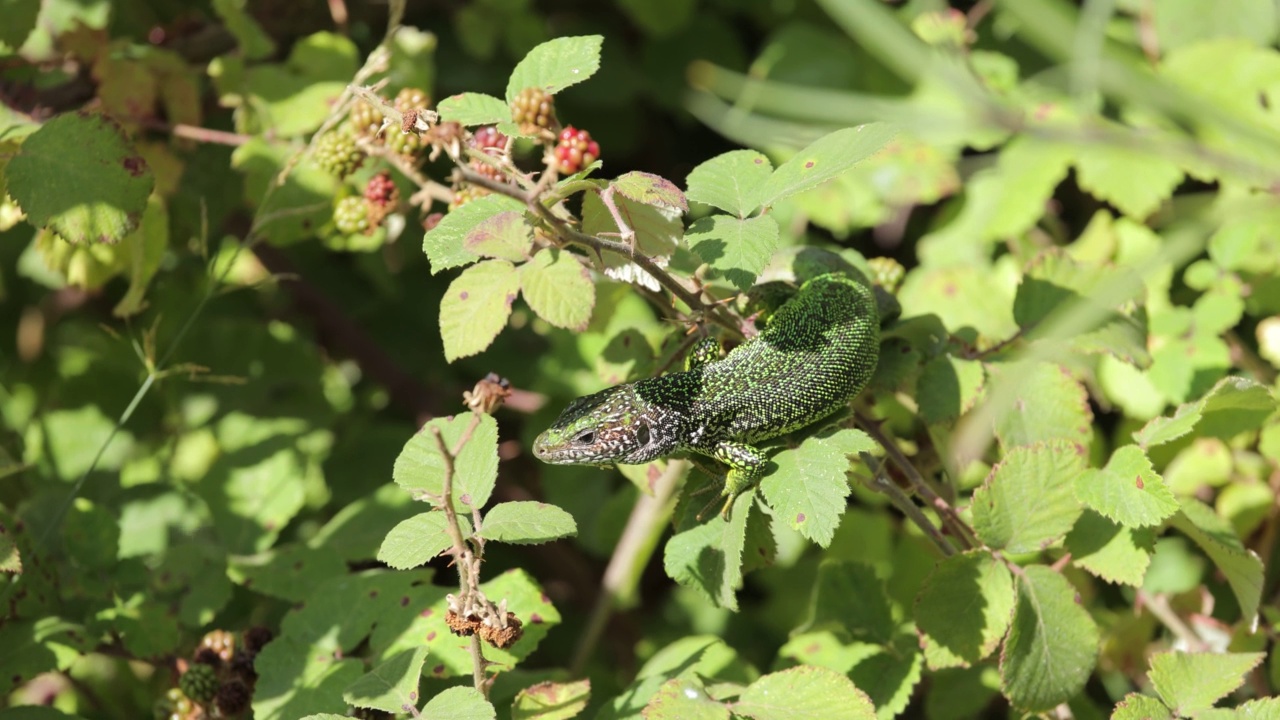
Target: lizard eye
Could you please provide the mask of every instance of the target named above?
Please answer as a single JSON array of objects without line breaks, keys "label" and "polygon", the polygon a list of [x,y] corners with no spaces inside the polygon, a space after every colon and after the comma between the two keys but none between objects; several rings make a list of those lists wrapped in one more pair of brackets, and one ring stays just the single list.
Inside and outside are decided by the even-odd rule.
[{"label": "lizard eye", "polygon": [[574,438],[574,443],[581,445],[586,445],[590,444],[594,441],[595,435],[594,431],[585,431]]},{"label": "lizard eye", "polygon": [[648,445],[650,441],[650,430],[647,423],[639,423],[635,436],[637,442],[641,445]]}]

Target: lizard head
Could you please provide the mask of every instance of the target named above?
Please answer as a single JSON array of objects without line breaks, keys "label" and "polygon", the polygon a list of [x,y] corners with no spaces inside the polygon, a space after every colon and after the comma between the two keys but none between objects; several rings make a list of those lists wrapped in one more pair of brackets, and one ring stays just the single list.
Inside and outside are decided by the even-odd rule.
[{"label": "lizard head", "polygon": [[655,442],[649,419],[641,411],[642,406],[633,386],[622,385],[574,400],[548,429],[538,436],[533,445],[534,455],[545,462],[556,464],[607,465],[615,463],[645,463],[663,454]]}]

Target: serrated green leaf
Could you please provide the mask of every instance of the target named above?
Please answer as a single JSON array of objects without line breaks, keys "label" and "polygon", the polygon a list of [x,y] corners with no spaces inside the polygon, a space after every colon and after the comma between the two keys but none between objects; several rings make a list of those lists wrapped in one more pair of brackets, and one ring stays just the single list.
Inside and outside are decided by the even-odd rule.
[{"label": "serrated green leaf", "polygon": [[521,690],[514,700],[511,711],[511,720],[569,720],[577,716],[585,709],[590,698],[590,679],[584,679],[579,681],[563,683],[543,682]]},{"label": "serrated green leaf", "polygon": [[759,207],[758,195],[772,173],[772,166],[767,157],[758,151],[745,149],[724,153],[704,162],[693,169],[686,179],[688,199],[709,205],[744,219]]},{"label": "serrated green leaf", "polygon": [[1243,684],[1247,674],[1260,664],[1266,657],[1264,653],[1192,653],[1170,651],[1157,653],[1151,657],[1150,679],[1156,691],[1169,707],[1179,716],[1190,717],[1208,708]]},{"label": "serrated green leaf", "polygon": [[806,537],[825,548],[830,543],[850,492],[846,474],[850,466],[849,456],[875,449],[875,443],[863,432],[850,428],[808,437],[798,448],[786,450],[773,457],[774,469],[760,481],[761,492],[776,516]]},{"label": "serrated green leaf", "polygon": [[768,263],[778,244],[779,230],[776,219],[767,215],[749,218],[744,220],[725,215],[715,215],[698,219],[688,227],[686,236],[692,250],[719,274],[727,279],[740,290],[745,290],[753,285],[756,278]]},{"label": "serrated green leaf", "polygon": [[105,116],[82,113],[66,113],[57,116],[25,139],[17,155],[10,160],[5,171],[9,193],[26,214],[29,222],[38,227],[48,227],[66,240],[75,243],[117,243],[138,226],[155,182],[152,170],[127,139],[121,127]]},{"label": "serrated green leaf", "polygon": [[555,326],[580,332],[586,330],[595,304],[595,286],[587,269],[574,254],[555,248],[547,248],[539,251],[530,262],[520,267],[520,283],[525,301],[538,316]]},{"label": "serrated green leaf", "polygon": [[258,678],[255,689],[253,708],[254,717],[264,720],[289,720],[315,713],[345,713],[348,704],[342,698],[342,691],[363,674],[363,664],[359,659],[335,657],[332,653],[316,652],[311,644],[292,637],[285,636],[275,639],[259,652],[254,663]]},{"label": "serrated green leaf", "polygon": [[1198,428],[1198,435],[1228,440],[1241,432],[1258,428],[1277,408],[1277,401],[1268,388],[1246,378],[1233,376],[1224,378],[1199,400],[1181,405],[1172,416],[1155,418],[1132,436],[1144,448],[1160,445],[1176,439]]},{"label": "serrated green leaf", "polygon": [[718,606],[737,610],[736,591],[742,587],[742,556],[745,544],[748,513],[761,511],[754,507],[755,490],[750,490],[739,495],[734,501],[728,521],[718,515],[706,522],[678,532],[668,540],[664,549],[663,561],[666,574],[677,582],[696,591]]},{"label": "serrated green leaf", "polygon": [[[1088,447],[1092,439],[1092,424],[1093,416],[1088,404],[1087,394],[1083,386],[1070,375],[1066,369],[1052,363],[1038,363],[1023,379],[1007,412],[996,421],[995,434],[1005,449],[1052,440],[1064,440]],[[993,384],[1000,382],[1001,375],[993,373]]]},{"label": "serrated green leaf", "polygon": [[520,276],[513,264],[503,260],[486,260],[464,270],[450,285],[441,301],[439,315],[439,324],[446,361],[451,362],[459,358],[477,354],[488,348],[507,323],[520,288]]},{"label": "serrated green leaf", "polygon": [[1111,716],[1111,720],[1173,720],[1174,716],[1169,709],[1158,699],[1145,695],[1130,693],[1118,703]]},{"label": "serrated green leaf", "polygon": [[478,256],[500,259],[515,262],[527,261],[533,244],[533,229],[522,212],[512,210],[500,212],[482,220],[465,234],[463,246],[466,251]]},{"label": "serrated green leaf", "polygon": [[827,720],[872,720],[876,717],[875,708],[866,694],[859,690],[848,677],[825,668],[801,666],[763,676],[744,690],[734,708],[734,713],[756,720],[809,720],[813,718],[823,718]]},{"label": "serrated green leaf", "polygon": [[1017,583],[1018,598],[1011,627],[1000,662],[1002,686],[1005,695],[1014,706],[1030,712],[1046,711],[1070,699],[1080,691],[1095,667],[1098,650],[1098,629],[1089,613],[1076,601],[1076,591],[1066,579],[1048,567],[1034,564],[1025,568]]},{"label": "serrated green leaf", "polygon": [[994,467],[984,483],[974,494],[971,506],[975,531],[987,546],[1013,553],[1041,551],[1058,540],[1071,528],[1082,509],[1075,495],[1075,482],[1087,469],[1086,448],[1063,440],[1014,448]]},{"label": "serrated green leaf", "polygon": [[66,552],[76,558],[77,563],[94,570],[107,570],[116,564],[120,537],[120,527],[114,514],[85,498],[76,498],[64,522],[63,537]]},{"label": "serrated green leaf", "polygon": [[1105,468],[1090,470],[1077,478],[1075,483],[1077,499],[1107,518],[1127,527],[1135,528],[1158,525],[1178,511],[1179,505],[1177,499],[1153,467],[1143,450],[1137,446],[1129,445],[1117,449],[1112,455]]},{"label": "serrated green leaf", "polygon": [[[1138,220],[1143,220],[1158,208],[1160,204],[1169,198],[1185,176],[1179,166],[1171,160],[1148,151],[1143,151],[1114,144],[1097,143],[1079,146],[1074,162],[1080,187],[1097,198],[1114,206],[1126,215]],[[1161,142],[1153,137],[1152,142]]]},{"label": "serrated green leaf", "polygon": [[616,178],[608,183],[619,194],[641,204],[658,206],[687,213],[689,209],[685,196],[674,183],[654,174],[636,171],[631,171]]},{"label": "serrated green leaf", "polygon": [[518,544],[537,544],[577,534],[576,523],[571,515],[557,506],[534,501],[501,502],[485,514],[482,527],[478,535],[488,540]]},{"label": "serrated green leaf", "polygon": [[885,123],[873,123],[839,130],[828,134],[810,144],[776,169],[760,189],[759,204],[768,207],[791,195],[817,186],[845,172],[858,163],[883,149],[897,135],[897,129]]},{"label": "serrated green leaf", "polygon": [[52,615],[46,615],[35,621],[11,621],[0,627],[0,642],[7,652],[0,654],[0,669],[6,690],[12,692],[43,672],[66,670],[83,653],[91,649],[83,627]]},{"label": "serrated green leaf", "polygon": [[961,358],[951,355],[939,355],[925,364],[917,381],[917,395],[921,419],[930,424],[939,424],[951,422],[973,407],[980,395],[986,379],[986,373],[980,361]]},{"label": "serrated green leaf", "polygon": [[986,551],[973,551],[943,559],[926,580],[916,601],[915,614],[917,625],[930,640],[970,664],[977,663],[995,650],[1009,626],[1015,598],[1012,576],[1006,567]]},{"label": "serrated green leaf", "polygon": [[543,43],[532,49],[516,66],[509,79],[505,96],[508,103],[512,102],[522,89],[530,87],[540,88],[551,94],[586,80],[598,70],[603,37],[598,35],[557,38]]},{"label": "serrated green leaf", "polygon": [[400,714],[417,707],[421,671],[427,656],[427,650],[424,646],[398,653],[382,663],[347,687],[342,696],[346,702],[357,708],[371,708],[394,714]]},{"label": "serrated green leaf", "polygon": [[913,632],[900,632],[888,645],[840,640],[834,632],[823,631],[793,635],[778,653],[779,658],[794,660],[797,664],[823,667],[846,675],[866,694],[876,708],[877,716],[881,720],[890,720],[904,710],[923,671],[923,656],[919,649],[919,640]]},{"label": "serrated green leaf", "polygon": [[968,720],[979,716],[999,691],[999,671],[987,664],[975,668],[942,670],[931,675],[929,691],[925,699],[925,716],[931,720]]},{"label": "serrated green leaf", "polygon": [[1087,510],[1080,516],[1072,530],[1066,536],[1065,547],[1071,554],[1073,563],[1096,576],[1113,583],[1122,583],[1141,588],[1155,545],[1155,533],[1153,529],[1135,529],[1119,525],[1091,510]]},{"label": "serrated green leaf", "polygon": [[665,681],[652,696],[644,708],[643,713],[644,720],[726,720],[730,719],[729,707],[709,696],[703,684],[699,679],[681,677]]},{"label": "serrated green leaf", "polygon": [[462,266],[478,260],[479,256],[467,250],[465,244],[468,234],[482,222],[500,213],[511,211],[523,211],[523,205],[518,201],[502,195],[492,194],[468,202],[446,214],[437,225],[424,235],[423,249],[429,260],[433,275],[445,269]]},{"label": "serrated green leaf", "polygon": [[1181,504],[1181,511],[1172,518],[1170,524],[1198,544],[1225,576],[1235,595],[1246,623],[1252,622],[1260,604],[1265,570],[1262,562],[1254,552],[1245,548],[1228,523],[1219,517],[1208,507],[1193,498],[1184,498]]},{"label": "serrated green leaf", "polygon": [[[496,481],[498,460],[497,447],[497,423],[489,414],[468,414],[432,419],[408,441],[394,463],[392,476],[397,485],[412,493],[428,496],[436,504],[442,492],[446,466],[432,429],[439,429],[447,451],[454,455],[453,499],[455,508],[461,513],[470,514],[471,510],[481,508],[487,503]],[[477,423],[465,444],[458,446],[473,422]]]},{"label": "serrated green leaf", "polygon": [[511,120],[511,110],[507,103],[500,99],[483,93],[467,92],[445,98],[439,102],[436,108],[442,121],[458,123],[465,126],[489,125]]},{"label": "serrated green leaf", "polygon": [[1208,39],[1221,37],[1248,38],[1256,46],[1270,46],[1277,36],[1277,9],[1274,3],[1264,0],[1227,0],[1215,6],[1216,12],[1204,14],[1203,6],[1194,0],[1163,0],[1151,8],[1155,32],[1160,39],[1162,52],[1179,49]]},{"label": "serrated green leaf", "polygon": [[795,632],[807,632],[826,629],[834,629],[851,638],[881,644],[891,642],[896,627],[884,584],[870,565],[858,562],[843,562],[828,560],[820,565],[809,608],[809,614]]},{"label": "serrated green leaf", "polygon": [[342,559],[328,550],[310,548],[301,544],[289,544],[276,547],[269,551],[250,556],[234,556],[229,561],[227,571],[232,580],[252,591],[294,602],[304,602],[318,586],[328,579],[345,573],[348,569]]},{"label": "serrated green leaf", "polygon": [[[399,523],[388,533],[377,553],[377,559],[393,568],[402,570],[421,566],[452,546],[453,542],[447,528],[447,520],[443,512],[433,511],[416,515]],[[459,515],[458,519],[461,532],[464,540],[472,535],[471,520],[463,515]]]}]

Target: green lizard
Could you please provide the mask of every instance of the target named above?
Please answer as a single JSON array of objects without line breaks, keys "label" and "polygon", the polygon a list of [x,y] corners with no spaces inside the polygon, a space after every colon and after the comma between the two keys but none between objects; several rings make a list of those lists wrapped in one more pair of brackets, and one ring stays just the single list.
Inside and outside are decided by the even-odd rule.
[{"label": "green lizard", "polygon": [[691,451],[714,458],[730,466],[723,490],[725,515],[736,496],[760,480],[768,458],[755,444],[810,425],[840,410],[867,385],[878,360],[880,318],[875,294],[863,278],[853,279],[848,274],[828,273],[812,277],[775,308],[762,331],[718,360],[719,347],[708,337],[689,354],[685,370],[617,386],[574,400],[534,443],[534,456],[550,464],[641,464],[664,456]]}]

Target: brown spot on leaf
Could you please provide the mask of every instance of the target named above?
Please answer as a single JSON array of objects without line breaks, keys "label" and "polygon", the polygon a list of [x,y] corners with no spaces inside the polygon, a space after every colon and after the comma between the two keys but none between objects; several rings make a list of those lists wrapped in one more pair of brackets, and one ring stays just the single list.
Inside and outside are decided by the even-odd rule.
[{"label": "brown spot on leaf", "polygon": [[445,667],[443,664],[433,667],[432,672],[435,675],[439,676],[443,674]]},{"label": "brown spot on leaf", "polygon": [[516,298],[517,297],[515,293],[508,293],[505,298],[505,302],[508,308],[512,306]]},{"label": "brown spot on leaf", "polygon": [[430,608],[426,608],[420,613],[420,617],[427,618],[432,616],[435,612]]},{"label": "brown spot on leaf", "polygon": [[139,156],[132,156],[124,158],[122,162],[123,166],[130,175],[134,177],[138,177],[145,173],[147,167],[145,161]]},{"label": "brown spot on leaf", "polygon": [[797,513],[795,522],[798,524],[804,523],[806,520],[806,515],[803,513]]},{"label": "brown spot on leaf", "polygon": [[407,607],[411,599],[407,596],[403,596],[400,601],[401,607]]},{"label": "brown spot on leaf", "polygon": [[539,613],[532,613],[530,616],[530,622],[534,624],[541,624],[543,621]]},{"label": "brown spot on leaf", "polygon": [[437,633],[434,631],[430,631],[432,632],[429,632],[426,638],[428,642],[432,641],[437,637]]},{"label": "brown spot on leaf", "polygon": [[1140,475],[1136,477],[1136,487],[1139,489],[1144,489],[1144,484],[1143,480]]},{"label": "brown spot on leaf", "polygon": [[806,170],[807,169],[812,169],[817,164],[813,161],[811,160],[806,162],[804,166]]},{"label": "brown spot on leaf", "polygon": [[468,299],[469,295],[470,294],[466,291],[461,291],[459,294],[459,299],[464,301]]}]

